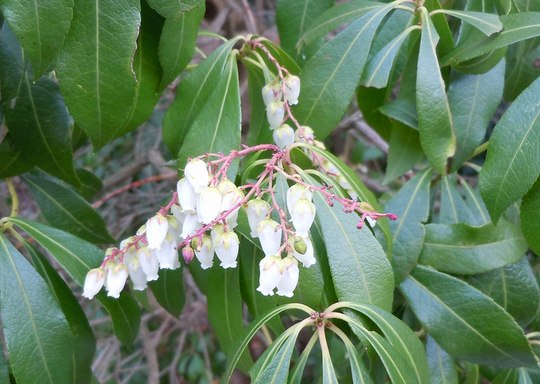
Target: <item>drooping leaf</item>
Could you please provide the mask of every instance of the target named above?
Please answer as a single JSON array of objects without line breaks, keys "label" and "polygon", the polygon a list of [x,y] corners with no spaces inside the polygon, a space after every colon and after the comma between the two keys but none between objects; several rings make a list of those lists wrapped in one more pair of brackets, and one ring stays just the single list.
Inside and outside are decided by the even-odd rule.
[{"label": "drooping leaf", "polygon": [[30,59],[32,66],[37,77],[47,71],[63,43],[69,28],[73,13],[73,0],[32,1],[28,0],[3,0],[0,4],[0,9],[4,17],[24,48],[25,53]]},{"label": "drooping leaf", "polygon": [[164,308],[173,316],[177,318],[180,316],[185,303],[185,298],[183,280],[183,270],[179,268],[175,270],[160,269],[158,280],[151,282],[149,285],[159,304]]},{"label": "drooping leaf", "polygon": [[10,365],[13,375],[18,382],[25,383],[70,383],[73,376],[73,366],[65,361],[71,361],[73,350],[73,336],[65,317],[46,284],[26,260],[4,236],[0,234],[0,311],[4,338],[9,356]]},{"label": "drooping leaf", "polygon": [[503,25],[500,20],[498,16],[493,14],[471,11],[464,11],[444,9],[440,12],[457,18],[471,25],[483,33],[488,36],[501,31],[503,29]]},{"label": "drooping leaf", "polygon": [[538,101],[540,97],[540,77],[528,87],[516,100],[499,120],[490,139],[490,143],[486,161],[480,174],[480,190],[491,217],[495,223],[505,210],[525,194],[532,186],[540,174],[540,126],[540,110]]},{"label": "drooping leaf", "polygon": [[249,62],[243,62],[248,72],[248,89],[250,112],[250,118],[248,135],[247,140],[248,145],[252,146],[260,143],[269,142],[273,142],[272,132],[269,128],[269,124],[266,117],[265,106],[261,91],[265,84],[265,78],[262,69],[255,65]]},{"label": "drooping leaf", "polygon": [[[451,29],[446,16],[442,14],[432,14],[430,18],[435,29],[440,39],[438,44],[437,51],[441,56],[452,50],[455,46]],[[429,12],[434,11],[440,12],[440,10],[444,9],[442,5],[440,0],[425,0],[424,6]]]},{"label": "drooping leaf", "polygon": [[138,0],[118,0],[113,2],[100,0],[75,0],[74,12],[71,27],[59,55],[56,70],[67,105],[76,122],[88,135],[96,147],[101,147],[119,135],[129,116],[137,87],[137,82],[132,67],[133,58],[136,48],[136,40],[140,24],[140,6]]},{"label": "drooping leaf", "polygon": [[540,38],[534,38],[514,44],[508,47],[506,58],[507,64],[506,69],[504,91],[504,99],[507,101],[512,101],[540,75],[540,66],[535,65],[535,61],[540,55]]},{"label": "drooping leaf", "polygon": [[182,12],[175,16],[168,17],[165,22],[159,43],[159,61],[163,69],[163,77],[160,86],[164,87],[171,83],[181,72],[190,61],[195,51],[195,44],[199,27],[205,12],[205,6],[203,2],[201,5],[188,11]]},{"label": "drooping leaf", "polygon": [[481,364],[494,365],[501,367],[511,367],[535,364],[535,358],[523,332],[514,319],[491,299],[466,283],[458,279],[422,266],[418,266],[401,285],[401,290],[416,316],[420,320],[427,331],[437,342],[444,349],[454,357]]},{"label": "drooping leaf", "polygon": [[540,239],[538,235],[540,232],[540,220],[538,220],[540,213],[540,178],[524,197],[522,201],[520,210],[521,216],[521,228],[529,246],[537,255],[540,255]]},{"label": "drooping leaf", "polygon": [[457,370],[454,362],[451,356],[438,345],[433,338],[428,336],[426,344],[426,352],[430,375],[430,383],[435,384],[457,384],[459,383]]},{"label": "drooping leaf", "polygon": [[25,174],[24,179],[40,208],[43,215],[51,225],[75,235],[88,241],[96,243],[110,243],[115,241],[108,232],[104,220],[88,203],[85,199],[71,189],[57,181],[42,174]]},{"label": "drooping leaf", "polygon": [[3,23],[2,27],[0,30],[0,89],[2,93],[2,97],[3,101],[8,101],[17,95],[22,82],[25,71],[31,70],[30,66],[26,65],[24,58],[24,54],[20,45],[16,37],[9,27],[7,23]]},{"label": "drooping leaf", "polygon": [[328,350],[322,352],[322,380],[323,384],[337,384],[339,383],[334,366],[332,360],[331,355]]},{"label": "drooping leaf", "polygon": [[429,207],[431,170],[428,169],[422,173],[417,175],[406,183],[387,203],[385,207],[386,211],[396,214],[398,219],[390,223],[390,228],[392,235],[392,241],[393,247],[391,260],[395,276],[396,282],[401,282],[415,266],[422,249],[425,231],[423,223],[427,221],[429,212]]},{"label": "drooping leaf", "polygon": [[96,195],[103,187],[103,183],[101,179],[91,172],[85,169],[81,168],[76,168],[76,171],[81,184],[77,191],[83,197],[88,200]]},{"label": "drooping leaf", "polygon": [[450,162],[455,152],[456,146],[456,139],[453,119],[445,89],[445,85],[440,70],[436,51],[436,47],[439,40],[439,36],[425,8],[422,14],[422,30],[418,60],[418,68],[422,68],[422,73],[417,76],[416,83],[416,99],[420,140],[426,156],[435,169],[445,175]]},{"label": "drooping leaf", "polygon": [[[94,245],[71,234],[37,222],[14,217],[9,220],[15,225],[25,231],[50,253],[79,285],[83,286],[86,275],[89,269],[98,267],[103,259],[103,252]],[[103,292],[95,296],[110,314],[114,331],[118,338],[125,344],[131,344],[137,335],[140,319],[140,309],[137,303],[127,292],[123,292],[119,299],[108,298]]]},{"label": "drooping leaf", "polygon": [[189,11],[204,4],[204,0],[177,0],[173,1],[169,0],[147,0],[148,4],[159,13],[162,17],[172,17],[179,16],[181,13]]},{"label": "drooping leaf", "polygon": [[496,227],[491,224],[479,227],[474,227],[461,223],[448,225],[444,224],[429,224],[425,225],[426,232],[423,249],[420,258],[420,262],[431,266],[440,271],[457,274],[474,274],[481,273],[519,261],[528,247],[518,226],[502,219]]},{"label": "drooping leaf", "polygon": [[418,131],[414,130],[403,124],[397,121],[392,123],[392,130],[390,138],[386,171],[384,178],[383,183],[386,184],[412,169],[423,157],[423,152],[421,148]]},{"label": "drooping leaf", "polygon": [[418,118],[414,100],[409,100],[402,98],[398,98],[384,105],[379,109],[381,113],[415,130],[418,130]]}]

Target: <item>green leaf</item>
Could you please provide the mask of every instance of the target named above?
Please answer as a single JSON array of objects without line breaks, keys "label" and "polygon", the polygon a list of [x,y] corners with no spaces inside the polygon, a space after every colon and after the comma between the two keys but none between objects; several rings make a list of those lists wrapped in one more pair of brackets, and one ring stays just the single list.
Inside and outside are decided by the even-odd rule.
[{"label": "green leaf", "polygon": [[380,109],[387,101],[391,92],[388,87],[382,88],[381,89],[365,87],[361,85],[357,88],[356,95],[356,100],[358,104],[358,108],[362,116],[363,120],[377,132],[383,139],[388,140],[390,133],[391,122],[389,118],[381,113]]},{"label": "green leaf", "polygon": [[420,262],[431,266],[440,271],[457,274],[475,274],[485,272],[518,261],[523,255],[527,249],[527,245],[518,226],[502,219],[496,227],[491,224],[479,227],[473,227],[466,224],[429,224],[425,226],[426,232],[423,249],[420,258]]},{"label": "green leaf", "polygon": [[[9,219],[12,223],[29,234],[33,238],[55,258],[66,271],[79,285],[83,287],[86,274],[90,269],[98,267],[103,259],[103,251],[92,244],[64,231],[39,223],[14,217]],[[140,319],[140,310],[136,301],[124,291],[118,300],[107,297],[103,292],[95,296],[110,314],[114,331],[122,343],[131,344],[137,335]]]},{"label": "green leaf", "polygon": [[33,164],[23,159],[22,151],[12,148],[12,145],[5,139],[0,145],[0,178],[3,178],[15,176],[25,172],[33,168]]},{"label": "green leaf", "polygon": [[75,120],[88,135],[98,149],[119,135],[129,116],[136,92],[137,82],[132,67],[140,21],[140,8],[138,0],[118,0],[113,2],[98,0],[75,0],[75,4],[72,24],[58,58],[57,73],[66,103]]},{"label": "green leaf", "polygon": [[0,308],[2,320],[3,335],[9,356],[10,365],[14,378],[21,383],[70,383],[73,376],[73,366],[65,363],[71,361],[73,350],[73,337],[68,324],[62,312],[46,284],[26,260],[4,236],[0,234]]},{"label": "green leaf", "polygon": [[247,140],[247,144],[251,146],[258,144],[258,143],[273,142],[272,132],[269,128],[269,124],[266,117],[265,106],[261,91],[266,82],[262,69],[248,61],[244,61],[243,63],[247,70],[248,78],[248,90],[250,110],[250,115],[249,128]]},{"label": "green leaf", "polygon": [[33,264],[37,271],[46,282],[64,314],[74,336],[74,348],[71,360],[73,364],[73,374],[72,383],[82,384],[89,383],[92,376],[91,367],[96,348],[96,340],[89,323],[83,310],[69,287],[60,276],[56,270],[51,266],[43,254],[26,242],[25,246],[32,258]]},{"label": "green leaf", "polygon": [[204,1],[200,0],[177,0],[173,1],[169,0],[147,0],[148,4],[159,13],[162,17],[172,17],[179,16],[181,13],[189,11],[197,7],[204,6]]},{"label": "green leaf", "polygon": [[0,4],[0,9],[4,17],[24,48],[25,53],[30,59],[32,66],[37,77],[47,71],[63,43],[71,22],[73,11],[73,0],[53,0],[41,1],[19,0],[3,0]]},{"label": "green leaf", "polygon": [[522,201],[520,210],[521,216],[521,228],[530,248],[538,255],[540,255],[540,239],[538,235],[540,232],[540,220],[537,219],[540,217],[540,179],[538,179],[534,185],[524,197]]},{"label": "green leaf", "polygon": [[398,98],[384,105],[379,109],[381,113],[415,130],[418,130],[418,119],[415,104],[413,100],[409,100],[401,98]]},{"label": "green leaf", "polygon": [[382,184],[386,184],[412,169],[414,165],[421,161],[423,157],[423,152],[421,148],[418,131],[414,130],[399,122],[393,122],[391,135],[390,137],[386,171]]},{"label": "green leaf", "polygon": [[77,185],[79,181],[72,163],[72,154],[70,132],[70,118],[57,85],[51,79],[43,78],[33,84],[25,74],[16,103],[5,108],[6,120],[10,134],[16,148],[22,151],[25,159],[38,165],[41,169],[70,183]]},{"label": "green leaf", "polygon": [[23,51],[16,37],[9,27],[7,23],[3,23],[0,33],[0,89],[2,93],[2,100],[5,102],[17,96],[23,79],[23,76],[27,70],[31,70],[26,63]]},{"label": "green leaf", "polygon": [[473,189],[469,186],[467,182],[461,179],[461,184],[463,187],[464,194],[466,203],[471,213],[470,217],[475,219],[475,225],[482,225],[487,224],[491,222],[490,218],[482,198],[479,193],[478,189]]},{"label": "green leaf", "polygon": [[522,257],[520,261],[485,273],[466,277],[466,281],[473,286],[492,298],[498,304],[514,317],[514,318],[520,325],[524,326],[530,323],[536,315],[540,302],[540,291],[532,270],[526,257]]},{"label": "green leaf", "polygon": [[483,140],[490,121],[501,101],[504,85],[504,79],[505,63],[501,62],[491,70],[481,75],[455,75],[449,87],[448,98],[454,124],[457,143],[456,152],[453,159],[453,169],[457,170],[462,164],[470,158],[474,150]]},{"label": "green leaf", "polygon": [[535,358],[524,334],[513,318],[491,299],[461,280],[422,266],[418,266],[401,285],[401,290],[416,316],[439,345],[454,357],[481,364],[494,365],[501,367],[514,367],[535,364]]},{"label": "green leaf", "polygon": [[43,215],[50,224],[54,224],[55,227],[73,234],[88,241],[96,243],[110,243],[115,241],[108,232],[104,220],[91,206],[85,199],[68,187],[53,179],[49,178],[42,174],[28,174],[23,177],[33,196],[40,208]]},{"label": "green leaf", "polygon": [[229,53],[237,40],[231,40],[218,48],[186,76],[179,85],[175,100],[168,110],[164,118],[163,125],[163,139],[172,154],[177,154],[185,137],[197,116],[204,110],[207,102],[216,89],[216,85],[219,81],[222,75]]},{"label": "green leaf", "polygon": [[164,87],[171,83],[181,72],[190,61],[195,51],[195,45],[199,26],[204,16],[205,10],[205,6],[203,2],[201,5],[189,11],[182,12],[175,16],[166,18],[165,22],[159,43],[159,60],[163,69],[163,77],[160,86]]},{"label": "green leaf", "polygon": [[180,316],[185,303],[185,299],[183,277],[183,270],[179,268],[175,270],[160,269],[158,280],[151,282],[149,285],[156,299],[161,306],[167,310],[170,314],[176,318]]},{"label": "green leaf", "polygon": [[452,357],[437,344],[433,338],[428,336],[426,343],[426,352],[430,375],[430,383],[435,384],[457,384],[459,383],[457,370]]},{"label": "green leaf", "polygon": [[439,37],[432,22],[425,9],[422,11],[422,31],[418,61],[418,66],[421,70],[417,77],[416,84],[416,95],[420,140],[426,156],[435,169],[444,175],[456,149],[456,139],[453,119],[445,89],[445,84],[440,71],[436,50]]},{"label": "green leaf", "polygon": [[460,223],[474,225],[481,225],[482,222],[472,215],[469,209],[456,186],[455,176],[454,174],[441,177],[441,195],[439,217],[438,222],[442,224],[455,224]]},{"label": "green leaf", "polygon": [[489,36],[495,33],[499,32],[503,29],[503,25],[500,20],[498,16],[494,14],[470,11],[465,11],[442,9],[440,12],[460,19],[465,22],[473,26],[480,31],[486,35]]},{"label": "green leaf", "polygon": [[336,374],[329,351],[322,351],[322,380],[323,384],[338,384],[339,382],[337,378]]},{"label": "green leaf", "polygon": [[77,174],[81,183],[80,188],[77,189],[78,193],[82,196],[87,200],[95,196],[98,192],[102,190],[103,186],[101,179],[91,172],[85,169],[81,168],[76,168]]},{"label": "green leaf", "polygon": [[480,174],[479,184],[481,193],[493,221],[496,222],[505,210],[525,194],[532,186],[540,174],[540,167],[536,166],[540,163],[540,110],[538,106],[538,99],[540,95],[540,77],[526,89],[507,110],[498,122],[490,139],[486,161]]},{"label": "green leaf", "polygon": [[497,374],[494,378],[492,382],[492,384],[512,384],[516,383],[517,376],[517,372],[514,368],[509,370],[505,370]]},{"label": "green leaf", "polygon": [[315,344],[318,340],[318,334],[314,333],[310,340],[305,347],[302,352],[299,358],[295,361],[295,365],[290,378],[289,381],[290,384],[301,384],[302,377],[306,364]]},{"label": "green leaf", "polygon": [[352,380],[353,384],[372,384],[373,382],[369,376],[369,372],[362,360],[362,357],[358,351],[358,350],[348,338],[341,338],[347,350],[348,357],[351,368]]},{"label": "green leaf", "polygon": [[415,266],[422,249],[425,231],[423,223],[427,221],[429,213],[431,170],[429,169],[417,175],[406,183],[387,203],[385,207],[386,211],[396,214],[398,219],[390,223],[390,228],[392,235],[392,242],[393,246],[391,262],[393,267],[396,282],[401,282]]},{"label": "green leaf", "polygon": [[540,38],[534,38],[514,44],[508,47],[506,58],[507,64],[505,78],[504,99],[508,101],[512,101],[540,75],[540,66],[535,65],[535,61],[540,55]]},{"label": "green leaf", "polygon": [[5,353],[3,345],[0,351],[0,382],[5,383],[10,383],[9,369],[7,359],[6,361]]},{"label": "green leaf", "polygon": [[393,4],[389,4],[371,11],[353,23],[326,44],[307,62],[301,75],[302,87],[298,105],[295,109],[295,117],[305,125],[312,126],[317,136],[321,140],[327,136],[343,116],[354,94],[364,67],[371,44],[377,28],[383,19],[393,6]]}]

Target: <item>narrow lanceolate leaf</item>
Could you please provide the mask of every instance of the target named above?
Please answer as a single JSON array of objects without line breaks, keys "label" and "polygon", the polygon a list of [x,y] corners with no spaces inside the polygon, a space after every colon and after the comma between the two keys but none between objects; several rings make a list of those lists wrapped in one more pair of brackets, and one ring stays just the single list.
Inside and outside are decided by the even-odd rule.
[{"label": "narrow lanceolate leaf", "polygon": [[503,27],[503,25],[498,16],[494,14],[477,12],[471,11],[467,11],[449,10],[445,9],[440,11],[442,13],[458,18],[474,27],[479,30],[483,33],[488,36],[501,31]]},{"label": "narrow lanceolate leaf", "polygon": [[36,78],[48,70],[62,44],[70,26],[73,13],[73,0],[54,0],[42,1],[20,0],[3,0],[0,4],[0,9],[10,27],[17,36],[26,54],[30,59]]},{"label": "narrow lanceolate leaf", "polygon": [[449,87],[448,97],[456,134],[457,146],[453,161],[453,169],[457,170],[463,162],[468,160],[476,147],[480,145],[485,136],[488,125],[501,100],[504,87],[504,81],[505,65],[503,61],[489,71],[480,75],[456,75]]},{"label": "narrow lanceolate leaf", "polygon": [[422,31],[418,61],[419,71],[416,82],[417,89],[416,94],[420,140],[426,156],[435,169],[441,173],[446,174],[449,163],[455,152],[456,146],[455,130],[452,116],[445,89],[445,84],[440,72],[436,49],[439,37],[425,8],[422,13]]},{"label": "narrow lanceolate leaf", "polygon": [[376,29],[392,7],[392,3],[371,11],[352,24],[325,45],[307,62],[301,75],[302,87],[298,106],[295,110],[295,116],[306,125],[312,126],[318,138],[322,140],[329,134],[342,117],[355,93]]},{"label": "narrow lanceolate leaf", "polygon": [[189,11],[204,4],[204,0],[177,0],[173,1],[169,0],[147,0],[148,4],[159,13],[162,17],[175,17],[180,15],[181,13]]},{"label": "narrow lanceolate leaf", "polygon": [[42,174],[24,175],[24,179],[38,204],[44,217],[57,228],[64,230],[88,241],[96,243],[108,243],[115,241],[108,232],[104,220],[90,205],[85,199],[71,189],[57,181]]},{"label": "narrow lanceolate leaf", "polygon": [[13,148],[11,144],[5,140],[0,144],[0,178],[10,177],[18,175],[23,173],[33,168],[33,164],[24,159],[23,156],[22,151]]},{"label": "narrow lanceolate leaf", "polygon": [[428,219],[429,211],[430,187],[431,171],[427,170],[407,182],[388,202],[385,207],[386,211],[391,212],[397,215],[398,219],[390,224],[393,245],[391,262],[394,270],[394,274],[397,282],[402,281],[413,268],[416,264],[423,245],[425,230],[423,224]]},{"label": "narrow lanceolate leaf", "polygon": [[0,30],[0,90],[2,94],[2,100],[7,101],[18,95],[24,73],[28,69],[25,63],[24,53],[15,35],[6,22],[4,22]]},{"label": "narrow lanceolate leaf", "polygon": [[186,76],[179,85],[175,100],[165,115],[163,125],[163,140],[173,154],[177,154],[187,133],[196,117],[203,111],[205,111],[205,105],[209,98],[214,92],[219,82],[230,51],[237,40],[231,40],[218,48]]},{"label": "narrow lanceolate leaf", "polygon": [[26,74],[22,81],[19,94],[15,103],[6,108],[6,121],[10,132],[10,136],[17,148],[22,151],[24,157],[47,172],[72,184],[78,185],[79,181],[72,163],[72,151],[70,133],[70,118],[67,110],[57,85],[51,79],[43,78],[33,84]]},{"label": "narrow lanceolate leaf", "polygon": [[455,175],[449,175],[441,178],[441,193],[439,217],[438,223],[445,224],[454,224],[461,223],[473,225],[481,225],[477,218],[473,216],[461,195],[456,186]]},{"label": "narrow lanceolate leaf", "polygon": [[433,338],[428,336],[426,344],[426,353],[428,361],[430,377],[430,383],[435,384],[457,384],[459,383],[457,370],[452,357],[437,344]]},{"label": "narrow lanceolate leaf", "polygon": [[521,226],[526,240],[530,248],[538,255],[540,255],[540,236],[537,235],[540,233],[540,220],[537,219],[540,217],[540,178],[524,197],[520,208],[521,216]]},{"label": "narrow lanceolate leaf", "polygon": [[175,16],[168,17],[165,22],[159,43],[159,60],[163,69],[163,76],[161,84],[164,87],[171,83],[181,72],[190,61],[195,51],[195,44],[199,27],[205,12],[204,2],[203,4],[189,11],[181,13]]},{"label": "narrow lanceolate leaf", "polygon": [[523,257],[519,262],[512,264],[481,274],[466,277],[467,282],[490,297],[510,314],[522,327],[527,325],[535,318],[540,302],[540,291],[535,277],[528,260],[527,257]]},{"label": "narrow lanceolate leaf", "polygon": [[442,348],[455,357],[480,364],[493,365],[504,367],[514,367],[535,364],[536,360],[522,330],[511,316],[492,300],[476,289],[458,279],[422,266],[418,266],[401,285],[401,290],[416,316],[420,320],[427,331],[437,342]]},{"label": "narrow lanceolate leaf", "polygon": [[178,318],[184,306],[185,298],[183,280],[183,269],[179,268],[175,270],[160,269],[158,280],[154,281],[149,284],[155,297],[159,304],[173,316]]},{"label": "narrow lanceolate leaf", "polygon": [[73,336],[65,317],[46,284],[28,262],[5,237],[0,234],[0,311],[4,338],[9,356],[10,365],[13,375],[18,382],[25,383],[72,383],[73,371],[73,365],[65,362],[71,362],[73,351]]},{"label": "narrow lanceolate leaf", "polygon": [[383,183],[386,184],[412,169],[423,157],[423,152],[421,148],[418,131],[415,130],[395,120],[392,124],[392,129],[389,143],[389,147],[386,170]]},{"label": "narrow lanceolate leaf", "polygon": [[473,227],[466,224],[429,224],[425,226],[426,232],[423,249],[420,258],[420,262],[431,266],[440,271],[457,274],[475,274],[485,272],[518,261],[528,248],[519,226],[501,219],[496,227],[491,224],[479,227]]},{"label": "narrow lanceolate leaf", "polygon": [[99,0],[75,0],[75,4],[72,24],[58,58],[57,73],[66,103],[75,120],[88,135],[96,147],[101,147],[119,135],[121,129],[127,121],[135,95],[137,83],[132,67],[140,21],[140,9],[138,0],[119,0],[114,2]]},{"label": "narrow lanceolate leaf", "polygon": [[[103,251],[92,244],[64,231],[39,223],[18,218],[9,218],[12,223],[26,232],[54,257],[66,271],[79,285],[83,286],[86,274],[89,269],[98,267],[103,259]],[[125,344],[131,344],[137,335],[140,319],[140,310],[138,304],[130,295],[125,292],[117,299],[111,299],[103,292],[95,296],[110,314],[114,331],[118,338]]]},{"label": "narrow lanceolate leaf", "polygon": [[485,164],[480,174],[480,190],[491,217],[495,223],[505,210],[525,194],[532,186],[540,174],[540,126],[540,77],[528,87],[514,102],[498,122],[490,139],[490,144]]},{"label": "narrow lanceolate leaf", "polygon": [[[241,139],[241,119],[238,68],[235,55],[231,54],[217,84],[213,84],[215,90],[204,106],[204,113],[200,113],[193,122],[185,138],[179,153],[179,163],[183,165],[189,157],[194,157],[206,152],[214,153],[219,152],[227,153],[232,150],[239,148]],[[228,176],[234,179],[234,174]],[[206,113],[211,110],[214,113]]]}]

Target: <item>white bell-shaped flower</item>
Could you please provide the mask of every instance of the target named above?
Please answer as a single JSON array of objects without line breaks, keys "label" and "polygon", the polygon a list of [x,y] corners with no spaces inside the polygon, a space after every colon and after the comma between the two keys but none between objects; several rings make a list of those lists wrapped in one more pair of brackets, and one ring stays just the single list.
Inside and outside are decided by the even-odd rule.
[{"label": "white bell-shaped flower", "polygon": [[293,249],[293,256],[299,261],[303,264],[303,266],[307,268],[316,263],[316,260],[314,256],[314,248],[311,239],[308,237],[304,237],[300,239],[303,245],[304,246],[298,246],[296,241],[294,244]]},{"label": "white bell-shaped flower", "polygon": [[197,213],[191,212],[186,214],[184,220],[182,228],[181,238],[185,239],[190,236],[194,235],[198,228],[200,228],[200,225]]},{"label": "white bell-shaped flower", "polygon": [[147,281],[153,281],[158,279],[159,261],[151,250],[146,247],[141,247],[137,253],[137,257],[139,261],[140,265],[146,276]]},{"label": "white bell-shaped flower", "polygon": [[124,287],[129,274],[128,269],[124,264],[115,262],[110,262],[107,266],[106,286],[107,292],[107,296],[115,298],[119,298],[120,294]]},{"label": "white bell-shaped flower", "polygon": [[234,183],[227,179],[223,179],[218,185],[217,187],[222,196],[221,208],[221,212],[227,211],[240,203],[244,197],[243,191],[238,188]]},{"label": "white bell-shaped flower", "polygon": [[297,234],[303,237],[307,237],[310,229],[314,221],[316,212],[316,207],[312,202],[305,198],[300,198],[294,205],[291,213],[291,217],[293,225]]},{"label": "white bell-shaped flower", "polygon": [[282,229],[279,223],[269,218],[264,218],[259,224],[257,228],[258,236],[265,256],[271,256],[277,254],[282,244],[281,240],[282,238]]},{"label": "white bell-shaped flower", "polygon": [[86,274],[83,290],[83,296],[88,299],[92,299],[101,289],[105,285],[106,276],[105,271],[101,268],[96,268],[91,270]]},{"label": "white bell-shaped flower", "polygon": [[216,187],[203,187],[198,195],[196,209],[199,221],[204,224],[208,224],[211,222],[219,215],[221,207],[222,197],[219,191]]},{"label": "white bell-shaped flower", "polygon": [[217,257],[220,259],[221,263],[220,265],[224,268],[235,268],[237,265],[237,260],[239,249],[239,239],[236,233],[232,231],[227,231],[217,235],[215,242],[213,240],[213,243]]},{"label": "white bell-shaped flower", "polygon": [[277,286],[282,277],[283,266],[281,257],[278,255],[273,255],[271,256],[267,256],[262,259],[259,264],[260,275],[259,278],[259,286],[257,290],[266,296],[270,296],[274,295],[274,290]]},{"label": "white bell-shaped flower", "polygon": [[290,145],[294,143],[295,138],[295,134],[294,129],[287,124],[283,124],[275,129],[273,133],[273,137],[274,141],[279,148],[283,149]]},{"label": "white bell-shaped flower", "polygon": [[262,95],[265,106],[268,107],[271,103],[275,101],[279,101],[281,98],[281,91],[280,82],[278,81],[274,81],[270,83],[265,85],[262,89]]},{"label": "white bell-shaped flower", "polygon": [[308,126],[301,126],[295,133],[295,141],[298,142],[310,142],[314,140],[315,136],[314,132],[312,128]]},{"label": "white bell-shaped flower", "polygon": [[124,257],[123,262],[128,268],[129,276],[133,283],[133,289],[141,291],[147,288],[147,279],[146,275],[142,269],[139,260],[137,256],[137,251],[132,247],[125,253]]},{"label": "white bell-shaped flower", "polygon": [[296,287],[298,283],[299,277],[299,272],[298,263],[296,259],[292,257],[288,256],[282,260],[283,268],[282,276],[277,285],[277,294],[283,296],[289,297],[289,298],[293,296],[294,292],[293,292]]},{"label": "white bell-shaped flower", "polygon": [[204,235],[200,241],[198,238],[195,239],[196,241],[194,248],[196,258],[198,259],[201,265],[202,269],[207,269],[213,266],[214,249],[212,240],[209,235]]},{"label": "white bell-shaped flower", "polygon": [[177,221],[180,229],[183,225],[184,219],[186,215],[186,213],[184,213],[180,205],[176,204],[173,204],[171,208],[171,213]]},{"label": "white bell-shaped flower", "polygon": [[270,127],[272,130],[280,126],[284,118],[285,112],[284,103],[280,101],[274,101],[266,107],[266,111],[267,117]]},{"label": "white bell-shaped flower", "polygon": [[236,228],[238,224],[237,220],[238,220],[239,209],[240,208],[236,209],[228,215],[226,219],[228,228],[231,229],[232,229]]},{"label": "white bell-shaped flower", "polygon": [[251,231],[250,235],[254,238],[258,237],[257,229],[259,224],[268,214],[271,208],[269,204],[265,201],[259,198],[256,198],[248,201],[246,211],[248,221]]},{"label": "white bell-shaped flower", "polygon": [[170,235],[168,235],[162,245],[161,249],[152,251],[154,255],[157,259],[159,263],[159,268],[164,269],[169,269],[173,270],[178,268],[180,266],[178,258],[178,252],[177,243],[175,239]]},{"label": "white bell-shaped flower", "polygon": [[216,247],[218,237],[225,231],[225,228],[223,224],[217,224],[213,226],[210,232],[210,235],[213,242],[214,248]]},{"label": "white bell-shaped flower", "polygon": [[194,188],[190,182],[185,178],[183,178],[178,181],[177,186],[178,201],[183,211],[195,211],[197,199],[197,196]]},{"label": "white bell-shaped flower", "polygon": [[199,193],[200,189],[209,185],[210,180],[210,176],[207,164],[203,160],[197,159],[191,159],[186,165],[184,172],[185,177],[189,182],[197,193]]},{"label": "white bell-shaped flower", "polygon": [[298,103],[298,99],[300,92],[300,77],[293,75],[289,75],[285,77],[285,88],[286,90],[285,97],[287,101],[290,105],[295,105]]},{"label": "white bell-shaped flower", "polygon": [[167,234],[168,228],[168,221],[166,217],[160,213],[158,213],[153,217],[149,219],[146,223],[146,236],[148,248],[153,249],[159,249]]},{"label": "white bell-shaped flower", "polygon": [[307,200],[312,201],[312,191],[307,187],[301,184],[293,184],[287,191],[286,197],[287,209],[291,215],[293,208],[298,200],[302,198],[306,198]]}]

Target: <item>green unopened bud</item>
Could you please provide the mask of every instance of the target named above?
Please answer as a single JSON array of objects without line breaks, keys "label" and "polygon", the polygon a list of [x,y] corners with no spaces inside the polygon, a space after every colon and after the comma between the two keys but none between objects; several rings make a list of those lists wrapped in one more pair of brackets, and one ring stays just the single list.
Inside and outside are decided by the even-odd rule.
[{"label": "green unopened bud", "polygon": [[301,237],[297,236],[298,237],[295,237],[293,246],[295,251],[302,255],[306,253],[307,249],[307,245],[303,239]]}]

